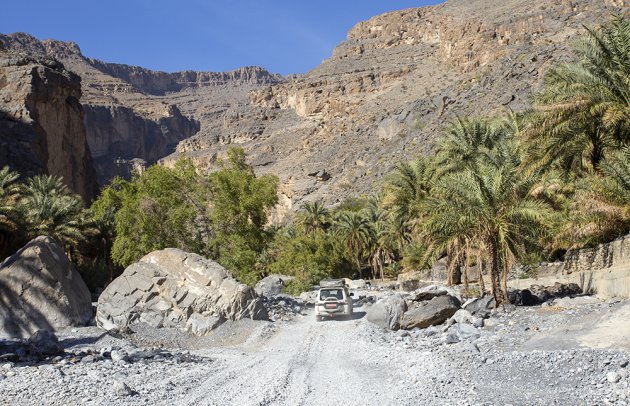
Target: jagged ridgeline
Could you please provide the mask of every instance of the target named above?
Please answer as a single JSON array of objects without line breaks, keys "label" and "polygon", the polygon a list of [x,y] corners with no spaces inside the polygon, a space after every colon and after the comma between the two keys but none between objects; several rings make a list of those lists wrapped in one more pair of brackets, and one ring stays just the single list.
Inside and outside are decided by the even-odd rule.
[{"label": "jagged ridgeline", "polygon": [[[83,56],[76,44],[49,40],[41,42],[25,34],[0,36],[7,55],[18,53],[55,58],[81,77],[81,102],[84,112],[85,132],[99,184],[103,184],[116,175],[128,175],[131,170],[162,159],[170,164],[183,153],[201,167],[208,167],[232,145],[243,146],[258,173],[276,173],[280,178],[281,203],[285,211],[300,207],[303,200],[321,199],[328,204],[359,194],[370,192],[395,163],[431,150],[444,124],[456,116],[489,116],[509,108],[518,111],[527,108],[532,90],[539,88],[545,71],[555,63],[570,60],[570,42],[584,31],[583,25],[595,27],[610,19],[613,14],[627,12],[625,0],[536,0],[525,2],[514,0],[451,0],[441,5],[387,13],[358,24],[349,31],[347,40],[336,47],[331,57],[308,73],[283,78],[258,67],[247,67],[231,72],[218,73],[190,71],[167,73],[99,61]],[[3,65],[0,75],[4,88],[16,79]],[[46,143],[32,141],[45,157]],[[16,141],[10,132],[4,132],[8,145]],[[68,150],[61,152],[67,162]],[[8,155],[2,163],[13,162]],[[2,110],[15,111],[7,105]]]}]

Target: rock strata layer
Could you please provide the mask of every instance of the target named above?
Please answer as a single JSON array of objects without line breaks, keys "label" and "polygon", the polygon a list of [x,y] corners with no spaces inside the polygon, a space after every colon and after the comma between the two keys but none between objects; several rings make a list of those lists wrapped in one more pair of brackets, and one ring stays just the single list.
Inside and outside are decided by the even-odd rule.
[{"label": "rock strata layer", "polygon": [[131,265],[105,289],[99,298],[96,317],[97,325],[106,329],[123,328],[136,323],[145,323],[153,327],[165,327],[182,329],[196,335],[205,335],[224,321],[245,318],[265,320],[268,316],[261,300],[251,288],[239,282],[224,268],[215,262],[174,248],[153,252],[144,257],[138,262]]}]

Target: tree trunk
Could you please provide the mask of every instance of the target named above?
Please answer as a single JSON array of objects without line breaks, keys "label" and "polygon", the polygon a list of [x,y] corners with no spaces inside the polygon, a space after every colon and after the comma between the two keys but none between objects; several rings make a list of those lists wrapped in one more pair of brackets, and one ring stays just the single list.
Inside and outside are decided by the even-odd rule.
[{"label": "tree trunk", "polygon": [[507,300],[508,297],[507,292],[508,292],[507,285],[508,274],[509,270],[507,264],[504,264],[502,271],[502,278],[501,282],[502,286],[502,291]]},{"label": "tree trunk", "polygon": [[468,274],[470,263],[468,252],[466,254],[465,264],[463,270],[463,281],[465,289],[466,294],[468,294],[469,290],[469,283]]},{"label": "tree trunk", "polygon": [[452,256],[450,250],[447,250],[446,264],[447,270],[446,268],[447,276],[447,286],[451,286],[453,283],[452,284],[453,279],[452,270]]},{"label": "tree trunk", "polygon": [[491,274],[492,292],[497,306],[507,303],[507,299],[505,293],[501,288],[500,278],[503,265],[501,262],[501,258],[499,252],[499,245],[495,235],[490,238],[489,245],[491,262],[491,266],[490,270]]},{"label": "tree trunk", "polygon": [[477,256],[478,276],[478,283],[480,291],[480,296],[484,296],[485,290],[485,284],[483,278],[483,261],[480,254]]}]

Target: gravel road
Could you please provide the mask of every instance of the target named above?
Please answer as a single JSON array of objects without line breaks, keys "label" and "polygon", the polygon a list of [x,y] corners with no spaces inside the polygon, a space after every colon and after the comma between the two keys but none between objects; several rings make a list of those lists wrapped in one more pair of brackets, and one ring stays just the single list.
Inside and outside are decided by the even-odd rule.
[{"label": "gravel road", "polygon": [[[508,314],[495,314],[474,340],[445,344],[446,326],[409,332],[392,332],[381,330],[366,320],[360,307],[353,320],[331,320],[316,322],[314,315],[308,311],[291,322],[254,322],[250,320],[227,325],[208,338],[190,340],[175,332],[138,330],[130,337],[113,337],[94,327],[61,331],[60,336],[69,355],[62,361],[33,364],[0,363],[0,404],[19,405],[323,405],[338,404],[389,405],[567,405],[630,404],[629,352],[622,348],[592,348],[581,346],[575,338],[570,345],[558,345],[566,342],[567,327],[574,328],[587,315],[603,313],[606,326],[619,315],[626,316],[630,304],[601,304],[566,308],[519,308]],[[114,360],[115,351],[126,354],[125,360]],[[170,349],[154,347],[159,341]],[[585,333],[592,335],[599,330],[592,329]],[[585,325],[594,326],[592,319]]]}]

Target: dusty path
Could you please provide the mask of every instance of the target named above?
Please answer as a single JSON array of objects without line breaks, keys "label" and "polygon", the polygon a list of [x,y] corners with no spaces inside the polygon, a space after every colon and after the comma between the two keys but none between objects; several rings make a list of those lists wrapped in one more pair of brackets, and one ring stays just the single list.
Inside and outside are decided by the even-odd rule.
[{"label": "dusty path", "polygon": [[[366,405],[395,405],[416,404],[430,392],[432,384],[418,369],[409,367],[409,353],[393,351],[391,344],[379,345],[372,340],[381,335],[370,325],[363,320],[316,322],[314,316],[309,314],[293,324],[284,326],[270,340],[245,344],[242,348],[207,353],[215,360],[214,369],[196,382],[194,388],[184,396],[186,404],[209,405],[318,405],[345,404],[351,400]],[[425,364],[421,370],[426,371],[431,355],[427,353],[414,358],[415,365]],[[357,319],[364,313],[357,313]]]},{"label": "dusty path", "polygon": [[[610,343],[609,336],[626,328],[630,303],[613,305],[599,303],[562,310],[558,307],[520,308],[509,314],[497,314],[487,321],[489,326],[479,330],[480,338],[445,345],[447,325],[408,333],[382,331],[364,318],[360,307],[354,320],[316,322],[312,310],[290,322],[275,323],[246,321],[226,325],[211,336],[187,342],[181,332],[172,336],[165,330],[145,334],[140,330],[125,338],[115,338],[94,327],[75,330],[61,335],[68,350],[75,354],[81,349],[124,348],[130,352],[153,347],[152,341],[170,344],[173,352],[191,359],[180,361],[169,358],[115,362],[109,359],[92,362],[51,363],[9,366],[0,364],[0,405],[149,405],[153,406],[224,405],[252,406],[265,405],[329,405],[334,404],[393,405],[561,405],[630,404],[629,352],[623,349],[584,348],[587,340]],[[120,394],[116,388],[123,382],[131,392]],[[608,376],[616,373],[620,379],[613,382]]]}]

